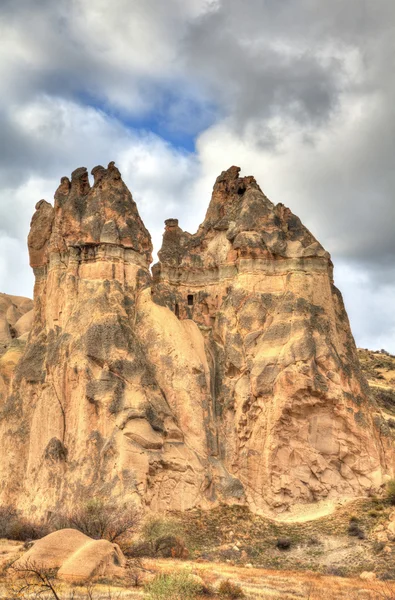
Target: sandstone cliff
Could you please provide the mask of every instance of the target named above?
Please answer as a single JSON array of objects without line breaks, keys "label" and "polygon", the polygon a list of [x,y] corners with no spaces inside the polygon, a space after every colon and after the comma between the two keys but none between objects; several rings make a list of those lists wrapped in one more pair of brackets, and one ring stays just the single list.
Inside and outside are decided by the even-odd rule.
[{"label": "sandstone cliff", "polygon": [[290,210],[267,200],[253,177],[239,178],[239,168],[232,167],[217,179],[206,217],[194,236],[181,230],[176,219],[167,220],[163,244],[151,278],[151,238],[140,218],[136,206],[116,167],[111,162],[107,169],[95,167],[92,188],[85,168],[75,170],[70,179],[62,178],[53,207],[43,200],[37,204],[29,238],[30,261],[36,277],[33,324],[25,352],[16,367],[7,399],[2,400],[0,476],[4,482],[0,500],[43,513],[93,494],[127,500],[135,499],[154,510],[186,509],[196,505],[208,506],[218,501],[247,503],[254,511],[281,512],[295,505],[364,494],[376,489],[393,470],[392,442],[378,412],[370,402],[368,386],[361,373],[355,347],[340,294],[333,284],[330,256]]}]

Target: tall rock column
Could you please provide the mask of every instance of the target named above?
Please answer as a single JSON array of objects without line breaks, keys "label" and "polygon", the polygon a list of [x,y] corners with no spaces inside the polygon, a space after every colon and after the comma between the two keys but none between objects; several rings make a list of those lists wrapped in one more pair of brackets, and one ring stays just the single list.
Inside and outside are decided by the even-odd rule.
[{"label": "tall rock column", "polygon": [[[74,505],[84,498],[93,496],[118,499],[123,502],[131,499],[154,508],[187,508],[199,502],[207,485],[204,464],[208,457],[203,434],[203,414],[196,414],[194,427],[189,426],[185,408],[179,398],[182,391],[170,393],[165,381],[159,380],[144,341],[155,333],[148,325],[153,305],[150,289],[151,238],[140,217],[132,197],[114,164],[93,169],[94,183],[91,188],[85,167],[74,171],[70,180],[64,176],[55,195],[54,207],[42,200],[37,204],[28,240],[31,265],[35,272],[34,311],[33,325],[24,355],[18,365],[1,426],[2,445],[1,474],[4,484],[0,493],[4,502],[11,502],[30,512],[34,506],[39,513]],[[170,326],[168,334],[160,332],[154,357],[165,364],[173,333]],[[203,373],[204,355],[199,358],[198,349],[191,368]],[[179,321],[174,317],[175,327],[180,327]],[[200,428],[195,424],[201,418]]]},{"label": "tall rock column", "polygon": [[254,510],[282,512],[306,503],[363,495],[378,488],[383,483],[385,474],[393,472],[393,451],[388,432],[370,399],[368,386],[360,370],[354,342],[340,292],[334,287],[332,262],[329,255],[293,213],[281,204],[275,205],[264,195],[253,177],[239,178],[239,168],[233,167],[218,176],[204,222],[193,236],[183,232],[174,220],[167,220],[159,262],[154,268],[154,299],[176,313],[180,320],[194,320],[205,337],[206,354],[211,368],[213,410],[218,437],[218,460],[240,483],[250,505]]}]

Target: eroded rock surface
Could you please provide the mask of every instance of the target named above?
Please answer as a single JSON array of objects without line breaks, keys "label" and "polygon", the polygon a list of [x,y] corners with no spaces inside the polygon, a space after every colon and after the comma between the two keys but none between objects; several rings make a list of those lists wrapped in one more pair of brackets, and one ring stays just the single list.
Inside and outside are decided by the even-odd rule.
[{"label": "eroded rock surface", "polygon": [[15,368],[23,353],[28,335],[32,326],[33,314],[33,301],[27,298],[0,293],[0,413],[7,400],[8,393]]},{"label": "eroded rock surface", "polygon": [[334,286],[330,256],[290,210],[267,199],[253,177],[240,178],[238,167],[232,167],[217,179],[206,217],[195,235],[183,232],[176,219],[167,219],[159,263],[150,271],[152,244],[131,195],[113,162],[107,168],[95,167],[93,187],[84,168],[61,180],[53,207],[43,200],[37,204],[29,238],[30,261],[35,273],[34,319],[27,347],[16,369],[1,422],[1,500],[41,513],[61,505],[71,505],[88,495],[136,500],[153,510],[186,509],[198,505],[205,507],[219,501],[247,503],[253,510],[278,513],[300,504],[361,495],[377,489],[393,471],[392,440],[369,396],[368,384],[361,373],[355,347],[340,293]]},{"label": "eroded rock surface", "polygon": [[126,562],[124,555],[118,545],[105,540],[95,540],[74,529],[63,529],[52,533],[36,541],[30,549],[19,559],[14,563],[14,567],[17,571],[32,566],[38,567],[43,570],[56,569],[58,578],[75,583],[85,583],[100,578],[106,578],[119,577],[123,575]]},{"label": "eroded rock surface", "polygon": [[393,458],[388,430],[382,431],[377,413],[373,423],[367,383],[361,373],[355,346],[341,296],[333,283],[333,268],[329,255],[295,215],[281,204],[275,205],[264,195],[253,177],[239,178],[239,168],[232,167],[217,179],[205,220],[195,235],[185,234],[174,220],[167,221],[159,263],[153,270],[155,275],[154,300],[165,305],[184,319],[194,320],[204,334],[206,351],[213,381],[211,392],[218,444],[216,451],[221,463],[242,485],[249,503],[255,510],[269,506],[281,510],[292,504],[363,494],[380,485],[386,470],[393,471]]}]

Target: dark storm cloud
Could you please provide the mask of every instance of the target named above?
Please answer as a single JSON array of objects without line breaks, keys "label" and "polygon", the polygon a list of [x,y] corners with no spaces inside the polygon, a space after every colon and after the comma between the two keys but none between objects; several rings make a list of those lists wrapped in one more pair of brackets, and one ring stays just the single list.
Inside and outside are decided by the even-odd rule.
[{"label": "dark storm cloud", "polygon": [[[209,93],[220,98],[229,115],[228,124],[244,139],[253,129],[255,149],[283,153],[281,146],[287,131],[271,129],[269,121],[276,118],[292,120],[305,134],[294,148],[294,155],[287,165],[292,179],[299,190],[304,190],[306,196],[297,198],[295,207],[327,241],[336,255],[365,266],[374,282],[384,282],[393,276],[395,249],[395,168],[395,88],[393,74],[393,58],[395,54],[395,4],[389,0],[381,0],[377,3],[355,0],[320,3],[310,0],[289,0],[285,2],[250,0],[247,5],[237,0],[226,0],[194,22],[185,41],[186,59],[189,68],[201,77]],[[339,147],[333,147],[333,155],[321,150],[321,136],[330,135],[342,110],[349,111],[350,120],[354,119],[353,110],[365,113],[359,116],[360,130],[353,130],[353,141],[339,137]],[[304,164],[299,177],[292,173],[292,161],[298,170],[300,153],[310,157],[310,169]],[[323,162],[314,159],[314,151]],[[288,202],[292,206],[291,193]]]},{"label": "dark storm cloud", "polygon": [[[335,57],[330,58],[317,56],[313,47],[303,47],[289,52],[281,38],[275,39],[264,17],[258,38],[250,38],[249,25],[254,16],[249,14],[241,18],[231,18],[226,7],[205,16],[192,27],[185,42],[186,60],[189,69],[200,77],[207,89],[207,93],[220,98],[220,102],[227,110],[228,114],[234,121],[234,126],[241,128],[251,121],[269,118],[277,114],[289,114],[301,121],[326,119],[337,104],[342,68],[341,60]],[[266,35],[266,28],[270,34]]]}]

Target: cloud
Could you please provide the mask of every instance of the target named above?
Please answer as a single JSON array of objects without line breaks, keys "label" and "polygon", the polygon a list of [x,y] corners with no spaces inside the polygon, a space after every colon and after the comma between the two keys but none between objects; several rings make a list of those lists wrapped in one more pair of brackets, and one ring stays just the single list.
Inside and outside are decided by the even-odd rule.
[{"label": "cloud", "polygon": [[239,0],[128,0],[98,1],[2,0],[0,27],[0,240],[0,287],[3,291],[30,290],[31,279],[22,263],[25,258],[24,242],[34,203],[42,197],[51,198],[59,178],[81,165],[89,167],[115,159],[138,204],[141,214],[158,247],[165,217],[178,216],[182,227],[194,232],[203,218],[216,175],[233,163],[243,167],[243,174],[254,174],[272,201],[287,203],[334,256],[336,281],[341,284],[358,343],[395,350],[394,277],[395,252],[394,227],[395,85],[392,64],[395,48],[393,0],[380,0],[376,3],[354,0],[320,3],[309,0],[249,0],[248,4]]},{"label": "cloud", "polygon": [[[61,176],[70,174],[77,166],[85,166],[90,170],[97,164],[106,164],[112,160],[116,161],[122,172],[124,180],[132,191],[140,212],[154,239],[157,250],[160,245],[163,228],[163,220],[172,214],[182,213],[184,203],[189,208],[193,203],[188,201],[188,192],[199,172],[198,165],[194,156],[180,149],[176,149],[163,139],[149,132],[137,132],[124,127],[117,119],[107,116],[101,111],[65,100],[44,96],[39,100],[19,107],[8,120],[16,131],[26,152],[15,165],[4,165],[2,174],[3,185],[0,189],[0,290],[9,293],[20,293],[30,296],[32,292],[32,281],[25,245],[30,221],[36,203],[41,197],[51,202]],[[13,169],[15,174],[8,183],[7,177]]]}]

